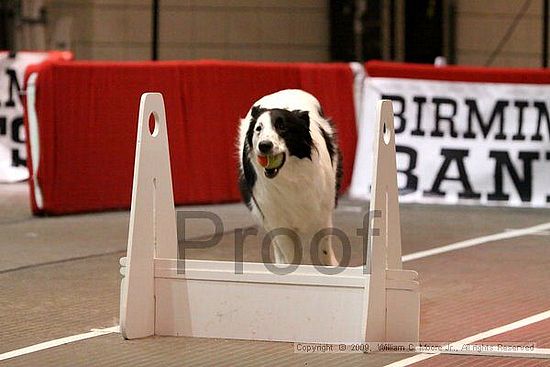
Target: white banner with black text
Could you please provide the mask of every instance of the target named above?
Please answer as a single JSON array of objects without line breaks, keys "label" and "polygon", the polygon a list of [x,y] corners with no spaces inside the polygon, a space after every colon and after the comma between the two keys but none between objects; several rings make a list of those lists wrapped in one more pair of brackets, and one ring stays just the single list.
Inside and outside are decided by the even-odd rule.
[{"label": "white banner with black text", "polygon": [[542,207],[550,205],[550,84],[518,84],[444,81],[375,77],[367,77],[364,87],[362,115],[359,124],[359,136],[353,181],[350,190],[350,196],[357,198],[368,199],[371,179],[373,134],[376,102],[381,99],[393,100],[397,151],[398,181],[401,202],[495,204]]},{"label": "white banner with black text", "polygon": [[0,183],[23,181],[30,176],[26,166],[26,160],[25,133],[23,121],[23,107],[21,101],[20,94],[23,84],[23,80],[26,67],[31,64],[39,63],[48,57],[48,53],[36,52],[19,52],[15,55],[11,55],[7,52],[0,52]]}]

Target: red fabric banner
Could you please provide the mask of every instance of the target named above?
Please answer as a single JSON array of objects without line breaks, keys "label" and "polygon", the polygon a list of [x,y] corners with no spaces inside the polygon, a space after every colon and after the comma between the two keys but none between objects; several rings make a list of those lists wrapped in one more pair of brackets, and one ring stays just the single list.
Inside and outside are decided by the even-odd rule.
[{"label": "red fabric banner", "polygon": [[30,179],[33,192],[35,179],[42,191],[43,205],[39,208],[32,191],[33,212],[37,213],[60,214],[126,208],[130,205],[139,100],[143,92],[160,92],[164,95],[167,118],[175,201],[177,205],[190,204],[232,202],[240,200],[237,182],[237,166],[236,141],[239,118],[244,117],[253,102],[262,96],[285,88],[300,88],[310,92],[319,98],[327,116],[333,118],[339,132],[345,172],[343,190],[349,186],[355,154],[356,130],[353,100],[353,76],[348,64],[297,64],[198,61],[194,62],[160,62],[126,63],[104,62],[47,62],[28,71],[27,76],[34,71],[38,71],[36,105],[39,130],[40,152],[38,174]]}]

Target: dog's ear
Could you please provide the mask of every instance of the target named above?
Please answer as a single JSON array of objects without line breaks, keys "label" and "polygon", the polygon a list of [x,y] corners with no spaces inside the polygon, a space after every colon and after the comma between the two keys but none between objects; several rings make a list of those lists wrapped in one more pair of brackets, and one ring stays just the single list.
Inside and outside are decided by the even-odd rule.
[{"label": "dog's ear", "polygon": [[294,110],[292,112],[298,119],[302,121],[309,127],[310,122],[309,115],[309,111]]},{"label": "dog's ear", "polygon": [[255,119],[257,119],[261,113],[262,109],[261,106],[257,105],[255,106],[253,106],[251,112],[251,116]]}]

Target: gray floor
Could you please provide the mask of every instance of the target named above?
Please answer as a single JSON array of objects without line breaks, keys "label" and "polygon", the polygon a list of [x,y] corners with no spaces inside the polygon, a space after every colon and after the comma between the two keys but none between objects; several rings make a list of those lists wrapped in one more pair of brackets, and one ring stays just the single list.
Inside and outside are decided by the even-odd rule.
[{"label": "gray floor", "polygon": [[[118,260],[125,253],[129,216],[127,211],[56,217],[33,217],[29,210],[26,184],[0,185],[0,353],[53,339],[86,332],[93,328],[107,327],[118,324],[118,310],[120,278]],[[425,340],[455,340],[518,318],[550,309],[550,236],[528,236],[407,263],[406,267],[419,271],[422,289],[421,337]],[[274,365],[368,365],[379,366],[405,357],[397,354],[294,354],[291,344],[183,338],[151,338],[125,342],[117,333],[30,354],[0,363],[7,366],[62,365],[78,366],[195,365]],[[403,250],[405,254],[487,234],[500,232],[508,228],[520,228],[550,221],[550,210],[440,206],[402,205],[401,210]],[[254,225],[243,204],[225,205],[179,208],[183,210],[208,210],[220,216],[224,224],[225,233],[219,245],[205,250],[190,250],[187,257],[210,259],[233,259],[233,229]],[[335,216],[335,224],[349,235],[353,245],[352,263],[357,264],[362,260],[361,239],[354,235],[367,209],[366,203],[343,199]],[[206,221],[191,221],[186,227],[188,237],[208,237],[212,231],[212,225]],[[259,239],[251,238],[245,245],[245,261],[258,261],[260,257]]]}]

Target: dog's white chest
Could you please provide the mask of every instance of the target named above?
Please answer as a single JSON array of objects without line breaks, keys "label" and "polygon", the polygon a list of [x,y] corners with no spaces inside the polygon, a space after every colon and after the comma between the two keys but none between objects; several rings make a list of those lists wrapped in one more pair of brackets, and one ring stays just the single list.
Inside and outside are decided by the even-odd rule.
[{"label": "dog's white chest", "polygon": [[334,178],[331,167],[325,167],[307,160],[301,160],[291,157],[292,162],[285,166],[285,170],[279,176],[272,180],[260,177],[254,189],[255,199],[261,211],[263,225],[268,230],[283,227],[303,232],[315,231],[329,225],[334,205]]}]

